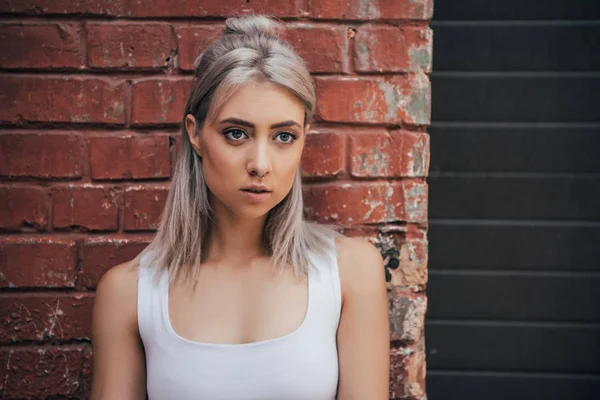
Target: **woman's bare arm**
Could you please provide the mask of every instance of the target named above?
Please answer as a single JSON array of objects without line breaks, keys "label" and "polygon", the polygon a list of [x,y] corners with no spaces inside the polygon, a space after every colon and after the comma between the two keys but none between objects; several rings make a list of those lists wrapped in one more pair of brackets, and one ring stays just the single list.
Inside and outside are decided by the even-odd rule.
[{"label": "woman's bare arm", "polygon": [[389,315],[383,261],[381,256],[375,246],[365,240],[356,238],[345,238],[340,241],[340,252],[338,260],[342,287],[343,304],[337,338],[340,375],[338,399],[343,400],[358,399],[383,400],[389,398]]},{"label": "woman's bare arm", "polygon": [[139,334],[137,322],[137,266],[130,262],[114,267],[104,274],[97,287],[93,313],[92,332],[93,362],[93,371],[91,400],[146,400],[144,350]]}]

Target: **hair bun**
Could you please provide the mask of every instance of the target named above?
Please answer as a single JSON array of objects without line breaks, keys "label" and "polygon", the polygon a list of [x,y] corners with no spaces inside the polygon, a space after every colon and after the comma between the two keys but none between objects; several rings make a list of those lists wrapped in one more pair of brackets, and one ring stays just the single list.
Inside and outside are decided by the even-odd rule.
[{"label": "hair bun", "polygon": [[272,36],[277,36],[279,24],[271,18],[264,16],[245,16],[241,17],[236,17],[228,18],[225,22],[225,27],[224,34],[255,35],[264,34]]}]

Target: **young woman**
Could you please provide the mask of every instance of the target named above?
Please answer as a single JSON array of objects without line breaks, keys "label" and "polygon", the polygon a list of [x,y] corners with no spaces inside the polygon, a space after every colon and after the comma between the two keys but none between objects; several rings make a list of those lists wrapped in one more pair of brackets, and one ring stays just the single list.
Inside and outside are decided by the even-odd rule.
[{"label": "young woman", "polygon": [[375,247],[365,240],[346,237],[325,226],[304,221],[301,181],[299,165],[315,102],[314,89],[305,64],[286,42],[276,36],[277,24],[266,16],[228,18],[224,32],[196,61],[195,77],[184,114],[180,152],[166,205],[155,238],[136,259],[110,269],[98,283],[93,320],[93,400],[146,399],[154,400],[223,399],[307,399],[388,399],[389,341],[388,313],[383,261]]}]

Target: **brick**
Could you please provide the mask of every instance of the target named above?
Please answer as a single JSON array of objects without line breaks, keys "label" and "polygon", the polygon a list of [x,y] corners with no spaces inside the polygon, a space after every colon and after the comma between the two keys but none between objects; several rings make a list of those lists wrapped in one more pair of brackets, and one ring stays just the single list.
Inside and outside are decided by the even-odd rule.
[{"label": "brick", "polygon": [[122,0],[79,0],[75,1],[71,0],[5,0],[0,3],[0,12],[5,13],[23,13],[39,15],[48,14],[75,14],[98,15],[106,15],[115,16],[120,13]]},{"label": "brick", "polygon": [[410,347],[408,348],[392,348],[390,351],[390,399],[422,399],[426,398],[425,391],[425,386],[426,364],[424,350]]},{"label": "brick", "polygon": [[55,187],[53,190],[53,214],[54,218],[53,223],[54,228],[63,228],[80,227],[87,230],[116,230],[118,227],[118,214],[119,210],[117,202],[117,195],[114,190],[104,186],[99,186],[87,184],[81,186],[72,185]]},{"label": "brick", "polygon": [[385,260],[386,266],[391,276],[390,282],[388,283],[389,287],[405,287],[412,291],[420,291],[424,290],[428,280],[428,254],[427,243],[421,240],[413,240],[402,243],[399,248],[398,265],[394,262],[390,263],[390,259]]},{"label": "brick", "polygon": [[66,294],[41,294],[19,293],[17,294],[6,294],[0,304],[0,343],[5,344],[15,343],[23,341],[37,341],[57,339],[61,340],[78,339],[91,339],[91,319],[93,304],[93,293]]},{"label": "brick", "polygon": [[326,1],[316,0],[309,0],[309,8],[311,17],[318,18],[333,19],[369,20],[388,19],[400,19],[427,20],[432,18],[433,12],[433,0],[380,0],[376,1],[352,0],[330,0]]},{"label": "brick", "polygon": [[291,0],[287,1],[275,0],[233,0],[207,1],[199,2],[195,0],[180,0],[175,2],[168,0],[125,0],[125,15],[133,17],[220,17],[239,15],[244,13],[261,14],[266,14],[278,17],[295,17],[300,15],[301,0]]},{"label": "brick", "polygon": [[8,24],[0,26],[0,65],[4,68],[20,68],[24,69],[31,68],[47,69],[58,68],[84,68],[84,57],[81,51],[81,25],[76,23],[46,23],[44,24]]},{"label": "brick", "polygon": [[401,122],[412,125],[420,125],[429,124],[431,109],[431,90],[428,76],[423,73],[418,73],[407,76],[396,76],[388,78],[378,77],[351,77],[343,78],[321,77],[315,78],[317,94],[317,117],[324,121],[339,122],[351,122],[397,124]]},{"label": "brick", "polygon": [[159,69],[171,66],[175,63],[171,54],[170,39],[170,28],[167,24],[149,23],[141,24],[88,24],[88,56],[90,67],[95,68],[130,69]]},{"label": "brick", "polygon": [[356,70],[360,72],[415,72],[420,70],[427,73],[431,72],[432,62],[433,34],[430,28],[408,27],[376,26],[366,25],[358,28],[354,40],[354,57]]},{"label": "brick", "polygon": [[125,192],[125,230],[129,231],[142,230],[156,230],[157,226],[158,220],[163,210],[168,193],[168,187],[144,186],[129,187]]},{"label": "brick", "polygon": [[144,125],[153,124],[171,124],[180,123],[183,119],[183,113],[187,99],[191,86],[191,79],[185,78],[161,79],[152,78],[133,81],[133,100],[132,123]]},{"label": "brick", "polygon": [[0,176],[15,177],[56,178],[82,178],[84,159],[84,144],[79,134],[56,134],[45,132],[34,132],[36,133],[0,134],[0,172]]},{"label": "brick", "polygon": [[69,396],[69,398],[88,398],[91,382],[91,359],[92,353],[89,345],[67,345],[63,346],[50,346],[4,347],[0,349],[0,372],[4,378],[0,383],[0,390],[7,399],[35,399],[40,398],[47,399],[59,396]]},{"label": "brick", "polygon": [[344,172],[344,135],[337,133],[324,131],[318,132],[310,132],[306,137],[305,147],[303,151],[301,167],[303,176],[308,177],[330,177],[338,175]]},{"label": "brick", "polygon": [[66,77],[62,78],[34,76],[1,76],[0,85],[3,89],[0,93],[0,121],[14,123],[23,121],[60,122],[92,122],[122,124],[125,120],[125,107],[124,103],[125,87],[123,83],[117,80],[91,77]]},{"label": "brick", "polygon": [[30,237],[26,238],[20,237],[8,237],[0,238],[0,287],[74,287],[75,277],[77,262],[77,248],[75,240]]},{"label": "brick", "polygon": [[48,220],[49,197],[45,189],[38,187],[14,186],[8,186],[6,187],[0,187],[0,228],[15,231],[19,231],[23,226],[32,227],[37,230],[42,231],[47,230]]},{"label": "brick", "polygon": [[304,60],[311,72],[348,72],[349,68],[348,63],[348,37],[347,28],[340,26],[324,26],[313,24],[293,24],[287,26],[285,37]]},{"label": "brick", "polygon": [[129,135],[123,136],[96,137],[90,138],[90,154],[91,174],[93,179],[123,179],[168,178],[170,174],[170,160],[169,137],[165,135],[149,135],[133,136]]},{"label": "brick", "polygon": [[307,218],[321,222],[348,225],[405,221],[406,222],[425,223],[427,218],[427,186],[422,183],[405,181],[407,182],[383,183],[343,183],[308,185],[304,188],[305,210]]},{"label": "brick", "polygon": [[404,131],[391,131],[393,132],[382,131],[367,133],[354,134],[349,137],[350,157],[351,161],[350,172],[353,177],[426,177],[429,167],[429,135],[425,133]]},{"label": "brick", "polygon": [[210,42],[217,38],[222,31],[224,27],[223,25],[187,25],[185,26],[177,26],[174,28],[178,51],[178,59],[179,67],[185,71],[195,71],[194,62],[199,55],[209,46]]},{"label": "brick", "polygon": [[83,257],[81,271],[78,281],[78,287],[95,288],[102,275],[111,268],[122,263],[129,261],[136,257],[150,242],[151,238],[121,239],[103,237],[86,239],[83,246]]},{"label": "brick", "polygon": [[427,300],[425,296],[408,293],[399,287],[393,287],[388,291],[390,326],[390,341],[400,341],[406,344],[413,344],[419,341],[423,335],[425,315],[427,308]]}]

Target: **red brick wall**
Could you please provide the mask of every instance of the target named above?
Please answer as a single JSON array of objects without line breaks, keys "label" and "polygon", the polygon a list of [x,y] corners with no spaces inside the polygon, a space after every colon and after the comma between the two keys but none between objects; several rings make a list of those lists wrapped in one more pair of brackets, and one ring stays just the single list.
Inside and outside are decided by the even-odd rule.
[{"label": "red brick wall", "polygon": [[432,31],[427,27],[432,14],[432,0],[250,0],[195,1],[191,0],[0,0],[0,226],[0,385],[4,398],[30,398],[56,395],[88,397],[91,371],[90,320],[95,285],[104,271],[135,256],[151,238],[168,189],[173,163],[173,150],[195,58],[221,26],[225,16],[249,10],[276,15],[286,21],[289,39],[306,59],[315,79],[318,92],[318,121],[310,135],[303,164],[308,218],[334,222],[347,226],[346,234],[370,237],[381,250],[387,264],[390,293],[392,358],[390,398],[424,399],[424,358],[423,321],[426,308],[427,252],[427,186],[425,179],[429,166],[429,137],[425,130],[429,122]]}]

